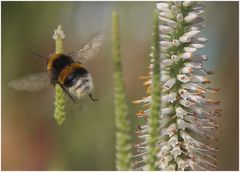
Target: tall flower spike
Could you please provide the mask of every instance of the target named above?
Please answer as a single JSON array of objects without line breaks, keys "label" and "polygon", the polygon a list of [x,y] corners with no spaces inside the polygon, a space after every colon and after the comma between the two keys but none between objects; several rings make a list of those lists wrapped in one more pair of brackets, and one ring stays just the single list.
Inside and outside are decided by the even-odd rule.
[{"label": "tall flower spike", "polygon": [[121,60],[120,43],[119,22],[119,18],[117,12],[113,12],[112,15],[112,51],[114,66],[113,80],[114,82],[114,99],[115,111],[116,133],[116,169],[119,170],[130,170],[132,169],[132,165],[130,161],[131,157],[131,153],[130,134],[130,127],[128,119],[128,111],[124,89],[123,77]]},{"label": "tall flower spike", "polygon": [[[54,117],[59,125],[61,125],[65,120],[65,96],[63,91],[61,87],[57,84],[56,83],[55,90],[55,106]],[[63,53],[63,40],[65,37],[64,33],[60,24],[55,31],[52,37],[55,41],[55,53]]]},{"label": "tall flower spike", "polygon": [[[151,95],[143,99],[144,105],[150,108],[138,114],[141,116],[146,115],[149,117],[147,121],[147,125],[139,126],[139,131],[136,132],[139,137],[140,141],[136,146],[138,152],[134,157],[140,157],[140,160],[136,162],[136,166],[137,170],[143,170],[154,171],[158,170],[158,159],[159,145],[158,147],[159,142],[160,134],[159,136],[160,130],[160,122],[159,124],[160,116],[160,69],[159,46],[159,32],[158,28],[159,22],[159,15],[156,9],[154,13],[153,23],[152,44],[151,48],[150,59],[151,59],[149,76],[139,78],[148,80],[143,84],[147,86],[147,93]],[[138,101],[134,101],[134,103],[140,103],[142,100]],[[151,98],[151,103],[149,102]]]},{"label": "tall flower spike", "polygon": [[161,110],[162,108],[161,121],[162,128],[161,135],[165,140],[160,144],[160,151],[158,155],[159,159],[159,169],[166,170],[216,170],[216,152],[218,151],[208,144],[208,139],[215,139],[219,129],[219,124],[217,123],[220,111],[216,106],[220,102],[206,98],[206,93],[216,93],[218,89],[205,86],[211,81],[206,76],[212,72],[204,70],[202,62],[207,60],[207,56],[195,53],[198,49],[203,48],[207,38],[197,36],[200,31],[205,26],[200,23],[204,20],[199,15],[204,12],[204,6],[194,2],[186,1],[182,2],[178,2],[163,2],[156,4],[159,11],[161,25],[159,25],[160,34],[162,38],[160,42],[161,55],[161,60],[162,74],[161,79],[163,87]]},{"label": "tall flower spike", "polygon": [[[216,170],[216,153],[219,150],[208,144],[214,140],[218,140],[216,136],[220,133],[218,119],[222,111],[215,106],[221,102],[207,98],[208,93],[216,93],[219,89],[206,86],[210,81],[207,76],[213,73],[203,68],[203,61],[207,61],[207,56],[195,53],[198,49],[203,48],[207,38],[198,36],[201,29],[205,27],[201,22],[205,19],[199,16],[204,12],[204,6],[194,2],[186,1],[182,2],[178,1],[176,2],[161,2],[156,4],[159,11],[159,15],[160,23],[159,27],[160,33],[160,56],[161,60],[160,64],[161,68],[160,77],[162,89],[161,96],[161,111],[160,118],[161,133],[160,131],[161,140],[159,146],[160,150],[158,154],[158,166],[160,170]],[[137,146],[139,153],[144,152],[147,135],[144,131],[149,127],[146,125],[138,127],[141,128],[139,136],[143,141]],[[144,106],[149,105],[153,97],[149,96],[134,102],[140,103]],[[137,116],[141,117],[148,118],[149,114],[149,109],[139,111]],[[140,77],[146,79],[145,84],[150,86],[152,73],[151,71],[147,77]]]},{"label": "tall flower spike", "polygon": [[159,143],[159,135],[160,127],[159,123],[160,115],[159,117],[160,109],[160,78],[159,49],[159,42],[158,21],[158,14],[157,9],[154,14],[153,27],[152,41],[153,46],[151,48],[151,52],[152,72],[152,77],[151,82],[152,80],[151,89],[151,95],[152,101],[150,107],[150,115],[148,121],[148,127],[149,125],[147,132],[149,136],[146,141],[147,141],[147,147],[146,164],[146,169],[152,171],[158,170],[158,164],[157,166],[158,159],[157,154],[160,148],[156,145]]}]

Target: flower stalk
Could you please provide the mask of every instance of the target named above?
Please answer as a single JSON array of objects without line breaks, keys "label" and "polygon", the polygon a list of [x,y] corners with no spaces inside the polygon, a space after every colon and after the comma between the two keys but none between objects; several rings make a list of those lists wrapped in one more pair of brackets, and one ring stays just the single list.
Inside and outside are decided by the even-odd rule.
[{"label": "flower stalk", "polygon": [[153,33],[152,35],[153,45],[151,48],[151,52],[152,72],[152,79],[151,77],[152,82],[151,89],[151,93],[152,101],[150,105],[150,115],[148,119],[148,127],[149,125],[147,132],[149,133],[149,137],[147,139],[147,149],[146,162],[147,166],[146,167],[148,171],[154,171],[158,170],[157,160],[158,162],[157,154],[160,148],[156,145],[159,144],[159,137],[160,127],[159,123],[160,117],[160,71],[159,50],[159,43],[158,22],[158,13],[156,10],[154,14],[153,27]]},{"label": "flower stalk", "polygon": [[[66,117],[65,108],[65,97],[64,92],[61,87],[57,84],[56,83],[55,90],[55,104],[54,117],[58,125],[60,125],[64,122]],[[57,54],[62,53],[64,52],[63,45],[63,40],[65,37],[64,33],[60,24],[54,32],[54,35],[52,37],[55,41],[55,53]]]},{"label": "flower stalk", "polygon": [[[207,86],[210,82],[207,76],[213,73],[203,68],[203,62],[208,60],[207,56],[196,53],[197,50],[203,48],[207,38],[198,36],[201,29],[205,27],[202,23],[204,19],[200,16],[204,11],[204,6],[195,2],[186,1],[182,2],[179,1],[175,2],[165,2],[157,3],[157,7],[159,11],[159,15],[160,23],[159,27],[160,33],[160,70],[161,98],[160,129],[159,135],[161,140],[158,145],[159,151],[157,155],[158,162],[157,165],[160,170],[217,170],[216,154],[218,150],[208,143],[218,139],[219,128],[218,119],[222,111],[215,106],[221,102],[208,98],[211,93],[216,93],[219,89]],[[146,144],[150,134],[145,132],[150,126],[148,121],[147,125],[140,126],[139,136],[142,140],[137,147],[140,156],[144,160],[149,151]],[[151,105],[154,100],[154,96],[150,95],[140,100],[134,102],[139,103],[145,107]],[[147,80],[143,83],[148,86],[147,91],[149,95],[149,85],[153,85],[153,74],[150,69],[149,75],[141,78]],[[150,115],[151,110],[146,109],[140,111],[136,116],[151,119]],[[139,169],[143,169],[149,164],[143,164]]]},{"label": "flower stalk", "polygon": [[[159,38],[159,28],[158,30],[159,22],[159,15],[157,10],[155,10],[153,18],[153,24],[152,43],[150,57],[149,75],[145,76],[141,76],[140,79],[145,80],[144,85],[147,86],[146,92],[149,96],[142,100],[132,101],[137,104],[141,103],[145,107],[147,107],[147,109],[143,111],[141,110],[136,116],[141,117],[147,118],[147,124],[139,127],[140,130],[137,132],[140,142],[136,146],[138,152],[135,156],[140,158],[141,160],[136,162],[136,169],[141,170],[154,171],[159,170],[158,163],[158,156],[160,139],[160,97],[161,93],[160,84],[160,73]],[[149,99],[150,97],[151,101]]]},{"label": "flower stalk", "polygon": [[116,128],[116,169],[119,170],[131,170],[131,154],[130,133],[129,135],[130,129],[130,124],[127,118],[128,114],[128,110],[126,102],[126,97],[124,91],[124,87],[122,69],[121,61],[120,44],[119,22],[119,18],[117,13],[113,11],[112,16],[112,51],[114,66],[114,73],[113,77],[114,83],[114,97]]}]

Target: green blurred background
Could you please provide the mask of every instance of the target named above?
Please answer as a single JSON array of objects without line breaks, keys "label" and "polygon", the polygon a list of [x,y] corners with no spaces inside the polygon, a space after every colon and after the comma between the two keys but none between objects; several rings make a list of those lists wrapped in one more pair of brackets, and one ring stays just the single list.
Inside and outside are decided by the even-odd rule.
[{"label": "green blurred background", "polygon": [[[140,107],[130,104],[132,100],[138,99],[144,96],[144,88],[138,76],[147,74],[149,60],[148,56],[151,44],[152,18],[155,2],[2,2],[2,107],[2,170],[114,170],[114,121],[112,71],[111,46],[111,13],[113,9],[119,12],[120,17],[124,78],[130,111],[129,115],[132,123],[132,142],[135,143],[135,137],[134,132],[139,121],[134,115]],[[213,86],[220,87],[221,91],[215,97],[221,100],[221,107],[224,111],[220,120],[223,132],[217,145],[220,149],[218,156],[219,170],[238,170],[238,161],[238,80],[238,2],[202,2],[206,7],[206,11],[203,15],[206,19],[203,23],[207,26],[200,34],[210,39],[204,48],[199,52],[208,55],[209,59],[205,64],[206,68],[216,72],[211,78]],[[87,97],[81,100],[81,107],[80,111],[68,98],[67,109],[67,118],[63,125],[59,127],[53,119],[54,101],[54,89],[50,88],[34,93],[14,91],[8,87],[8,81],[31,73],[45,70],[45,65],[41,59],[30,54],[31,50],[47,57],[54,49],[54,42],[51,37],[58,23],[62,25],[66,35],[64,46],[66,52],[77,50],[85,43],[92,34],[100,30],[106,30],[106,39],[103,47],[98,57],[86,64],[86,68],[92,73],[95,84],[94,96],[101,100],[97,102],[93,102]]]}]

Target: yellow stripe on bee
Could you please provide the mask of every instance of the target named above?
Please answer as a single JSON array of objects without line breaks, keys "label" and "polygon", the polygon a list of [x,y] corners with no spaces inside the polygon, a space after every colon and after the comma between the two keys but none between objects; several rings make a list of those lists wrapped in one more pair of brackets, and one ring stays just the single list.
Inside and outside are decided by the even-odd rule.
[{"label": "yellow stripe on bee", "polygon": [[72,71],[78,68],[81,68],[82,66],[81,64],[77,63],[73,63],[63,68],[58,77],[58,81],[63,85],[66,79]]},{"label": "yellow stripe on bee", "polygon": [[59,53],[51,55],[48,61],[47,65],[47,69],[49,72],[52,68],[52,65],[54,61],[60,57],[61,57],[61,53]]}]

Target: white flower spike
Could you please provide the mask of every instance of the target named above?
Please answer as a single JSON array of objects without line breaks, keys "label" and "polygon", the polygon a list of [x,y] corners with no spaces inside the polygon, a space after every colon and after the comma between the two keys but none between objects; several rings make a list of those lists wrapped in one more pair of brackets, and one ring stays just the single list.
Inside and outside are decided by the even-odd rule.
[{"label": "white flower spike", "polygon": [[[217,135],[221,132],[219,129],[218,119],[222,111],[216,107],[221,102],[207,98],[212,94],[219,91],[219,89],[206,86],[210,83],[208,76],[213,73],[204,69],[203,62],[208,60],[208,56],[195,53],[197,50],[204,47],[204,43],[207,42],[207,38],[199,36],[200,30],[206,26],[200,23],[205,19],[199,15],[204,12],[204,6],[195,2],[188,1],[180,2],[168,1],[170,2],[161,2],[156,5],[159,12],[159,17],[160,23],[159,27],[160,41],[160,45],[161,102],[160,123],[161,130],[159,134],[160,138],[158,146],[160,150],[157,155],[158,159],[157,163],[159,170],[167,171],[182,170],[217,170],[216,159],[216,155],[219,150],[214,148],[208,142],[212,142],[212,140],[218,140]],[[141,158],[139,165],[142,165],[137,169],[146,170],[146,165],[144,162],[144,158],[147,153],[146,145],[146,141],[148,137],[148,125],[139,126],[138,135],[140,139],[140,143],[136,146],[138,154],[137,156]],[[136,115],[148,119],[150,112],[149,106],[152,100],[150,92],[152,83],[152,67],[150,64],[150,71],[148,75],[144,77],[147,88],[146,92],[148,96],[134,103],[139,103],[145,108]]]}]

